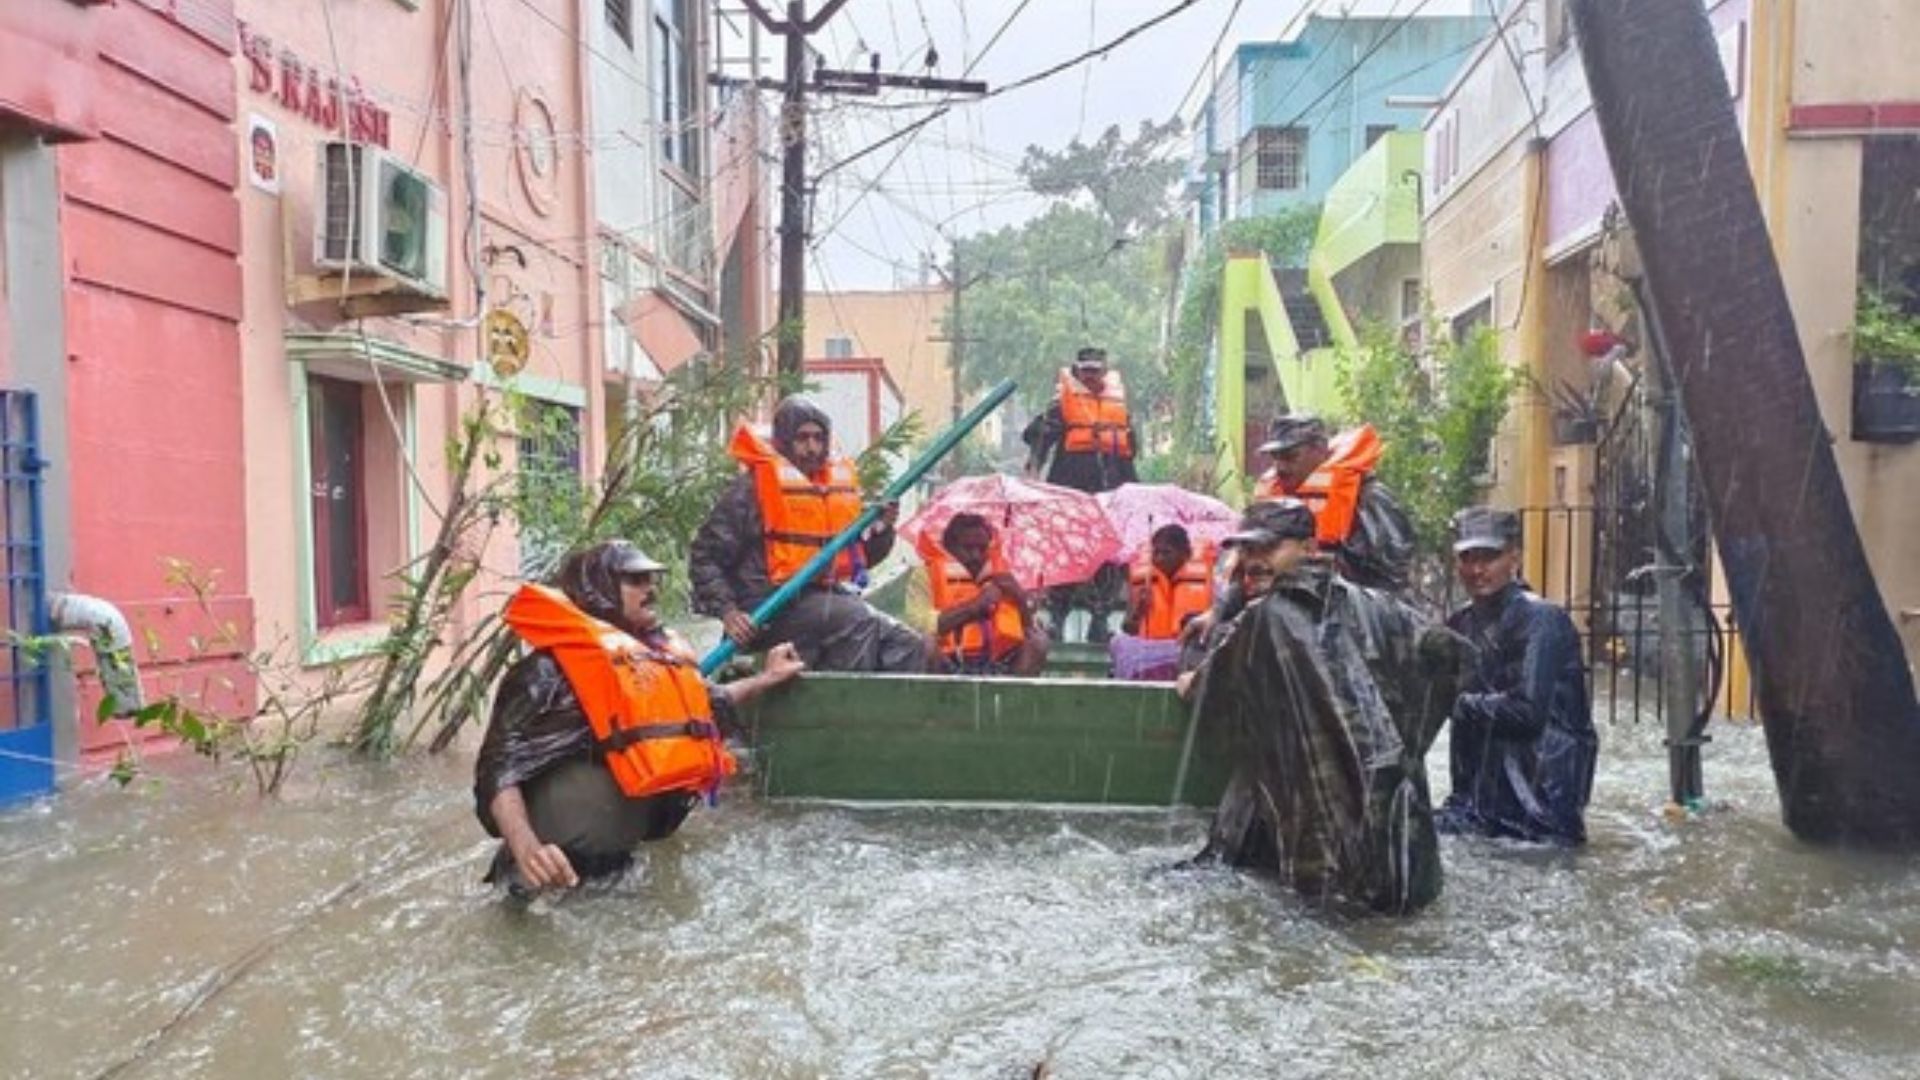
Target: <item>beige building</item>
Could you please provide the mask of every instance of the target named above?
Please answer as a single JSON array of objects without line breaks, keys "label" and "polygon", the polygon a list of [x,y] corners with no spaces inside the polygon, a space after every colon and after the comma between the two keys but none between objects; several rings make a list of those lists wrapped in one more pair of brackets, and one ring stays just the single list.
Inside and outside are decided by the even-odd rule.
[{"label": "beige building", "polygon": [[944,285],[887,290],[808,293],[806,304],[805,355],[811,359],[840,360],[858,358],[879,358],[902,394],[907,411],[918,411],[929,429],[940,428],[953,413],[954,385],[943,323],[951,301],[951,293]]},{"label": "beige building", "polygon": [[[1920,176],[1920,79],[1904,45],[1920,36],[1920,5],[1908,0],[1858,0],[1842,5],[1796,0],[1710,0],[1706,3],[1814,383],[1858,526],[1881,591],[1912,658],[1920,653],[1920,453],[1915,384],[1865,386],[1852,342],[1858,301],[1863,289],[1887,290],[1920,308],[1920,216],[1910,208]],[[1429,118],[1423,273],[1436,315],[1460,328],[1483,322],[1500,330],[1504,356],[1530,376],[1495,450],[1490,498],[1503,504],[1565,511],[1603,501],[1593,434],[1561,405],[1569,397],[1601,398],[1597,366],[1580,349],[1581,334],[1597,328],[1644,338],[1618,271],[1633,264],[1631,233],[1617,217],[1610,166],[1591,104],[1565,0],[1511,0],[1500,21],[1511,55],[1496,32],[1473,55]],[[1586,582],[1590,552],[1578,544],[1537,544],[1529,572],[1548,581]]]}]

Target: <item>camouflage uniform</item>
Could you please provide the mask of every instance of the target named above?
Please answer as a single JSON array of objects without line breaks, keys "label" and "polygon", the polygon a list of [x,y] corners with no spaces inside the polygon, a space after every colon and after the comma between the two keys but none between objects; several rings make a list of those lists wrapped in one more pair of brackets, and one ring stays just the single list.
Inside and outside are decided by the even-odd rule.
[{"label": "camouflage uniform", "polygon": [[1353,903],[1380,912],[1407,913],[1429,904],[1441,891],[1442,873],[1423,759],[1452,702],[1467,661],[1468,647],[1458,636],[1424,621],[1410,608],[1385,594],[1356,587],[1336,576],[1326,562],[1314,561],[1279,579],[1270,594],[1216,630],[1218,645],[1202,664],[1196,706],[1200,721],[1239,763],[1199,859],[1271,872],[1310,900]]}]

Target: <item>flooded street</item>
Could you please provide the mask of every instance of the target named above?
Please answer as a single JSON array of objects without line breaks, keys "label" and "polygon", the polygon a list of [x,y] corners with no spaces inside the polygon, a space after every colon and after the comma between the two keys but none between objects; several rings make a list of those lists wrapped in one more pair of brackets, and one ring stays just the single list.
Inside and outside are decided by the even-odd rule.
[{"label": "flooded street", "polygon": [[0,1077],[313,1077],[1018,1077],[1047,1060],[1053,1077],[1510,1076],[1895,1077],[1920,1059],[1920,908],[1913,862],[1822,853],[1793,842],[1781,825],[1758,731],[1720,727],[1708,754],[1708,789],[1725,810],[1675,829],[1654,813],[1666,766],[1655,730],[1607,729],[1587,851],[1571,857],[1449,839],[1446,895],[1418,919],[1350,922],[1308,913],[1265,884],[1225,873],[1157,874],[1198,845],[1204,820],[1188,815],[765,806],[732,799],[647,854],[641,875],[608,892],[516,911],[477,883],[489,850],[469,815],[465,761],[420,762],[395,771],[307,768],[289,798],[264,805],[193,772],[124,793],[91,781],[52,803],[0,816]]}]

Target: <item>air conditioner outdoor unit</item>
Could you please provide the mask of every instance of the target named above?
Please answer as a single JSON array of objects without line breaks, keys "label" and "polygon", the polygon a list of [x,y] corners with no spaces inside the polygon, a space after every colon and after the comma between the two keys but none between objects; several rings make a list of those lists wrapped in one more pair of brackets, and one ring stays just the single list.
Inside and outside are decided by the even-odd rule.
[{"label": "air conditioner outdoor unit", "polygon": [[377,147],[359,143],[329,142],[323,145],[319,165],[318,202],[315,215],[314,263],[318,268],[377,275],[397,281],[410,291],[444,300],[447,290],[447,210],[445,193],[437,184]]}]

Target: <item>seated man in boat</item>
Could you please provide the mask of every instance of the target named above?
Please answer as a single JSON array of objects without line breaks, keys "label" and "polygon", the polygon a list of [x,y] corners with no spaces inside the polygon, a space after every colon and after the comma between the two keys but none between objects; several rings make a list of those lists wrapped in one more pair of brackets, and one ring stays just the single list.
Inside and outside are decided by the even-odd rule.
[{"label": "seated man in boat", "polygon": [[1441,830],[1505,837],[1572,847],[1585,842],[1584,810],[1590,794],[1598,748],[1575,627],[1565,611],[1528,590],[1519,580],[1522,525],[1513,512],[1477,507],[1462,511],[1455,519],[1457,572],[1471,602],[1450,617],[1447,624],[1478,648],[1477,664],[1451,709],[1450,766],[1452,789],[1440,813]]},{"label": "seated man in boat", "polygon": [[704,683],[687,644],[663,626],[656,606],[664,567],[624,541],[606,541],[567,557],[558,573],[558,588],[525,584],[508,603],[503,619],[534,651],[511,667],[500,684],[475,769],[475,810],[485,830],[503,841],[488,877],[520,894],[616,875],[627,867],[638,844],[672,835],[700,797],[734,770],[717,725],[730,722],[733,708],[799,673],[804,667],[789,644],[774,647],[759,674],[721,686]]},{"label": "seated man in boat", "polygon": [[994,530],[984,518],[974,513],[955,514],[937,539],[929,532],[921,534],[917,547],[923,559],[940,660],[949,674],[1033,676],[1039,674],[1047,655],[1047,636],[1033,618],[1031,599],[1010,572]]},{"label": "seated man in boat", "polygon": [[1442,721],[1466,659],[1465,643],[1386,594],[1357,587],[1335,574],[1331,559],[1317,552],[1311,510],[1292,499],[1256,506],[1231,541],[1246,602],[1243,610],[1215,628],[1216,646],[1201,664],[1193,689],[1197,720],[1236,765],[1196,864],[1217,863],[1271,873],[1312,902],[1351,904],[1384,913],[1406,914],[1428,905],[1441,891],[1441,865],[1423,763],[1425,751]]},{"label": "seated man in boat", "polygon": [[846,548],[764,627],[756,625],[749,613],[862,514],[861,494],[852,460],[830,457],[831,422],[824,412],[805,398],[789,397],[775,409],[770,442],[743,423],[732,438],[731,451],[745,468],[723,494],[694,537],[689,554],[694,610],[720,619],[728,636],[744,649],[757,649],[778,641],[793,641],[806,665],[814,670],[915,672],[927,669],[930,645],[925,637],[865,603],[855,584],[895,546],[893,506],[861,538]]},{"label": "seated man in boat", "polygon": [[1117,678],[1142,681],[1171,680],[1177,675],[1180,650],[1179,631],[1189,621],[1205,614],[1212,606],[1212,550],[1207,546],[1196,552],[1185,527],[1171,523],[1154,531],[1147,550],[1136,557],[1130,573],[1128,610],[1121,631],[1110,646],[1114,674]]},{"label": "seated man in boat", "polygon": [[1305,501],[1315,514],[1319,546],[1333,554],[1339,574],[1358,585],[1398,592],[1409,587],[1414,551],[1414,529],[1402,508],[1374,473],[1385,447],[1370,424],[1330,437],[1325,422],[1311,415],[1294,414],[1277,417],[1270,426],[1268,439],[1259,449],[1270,464],[1256,485],[1256,499],[1292,497]]}]

